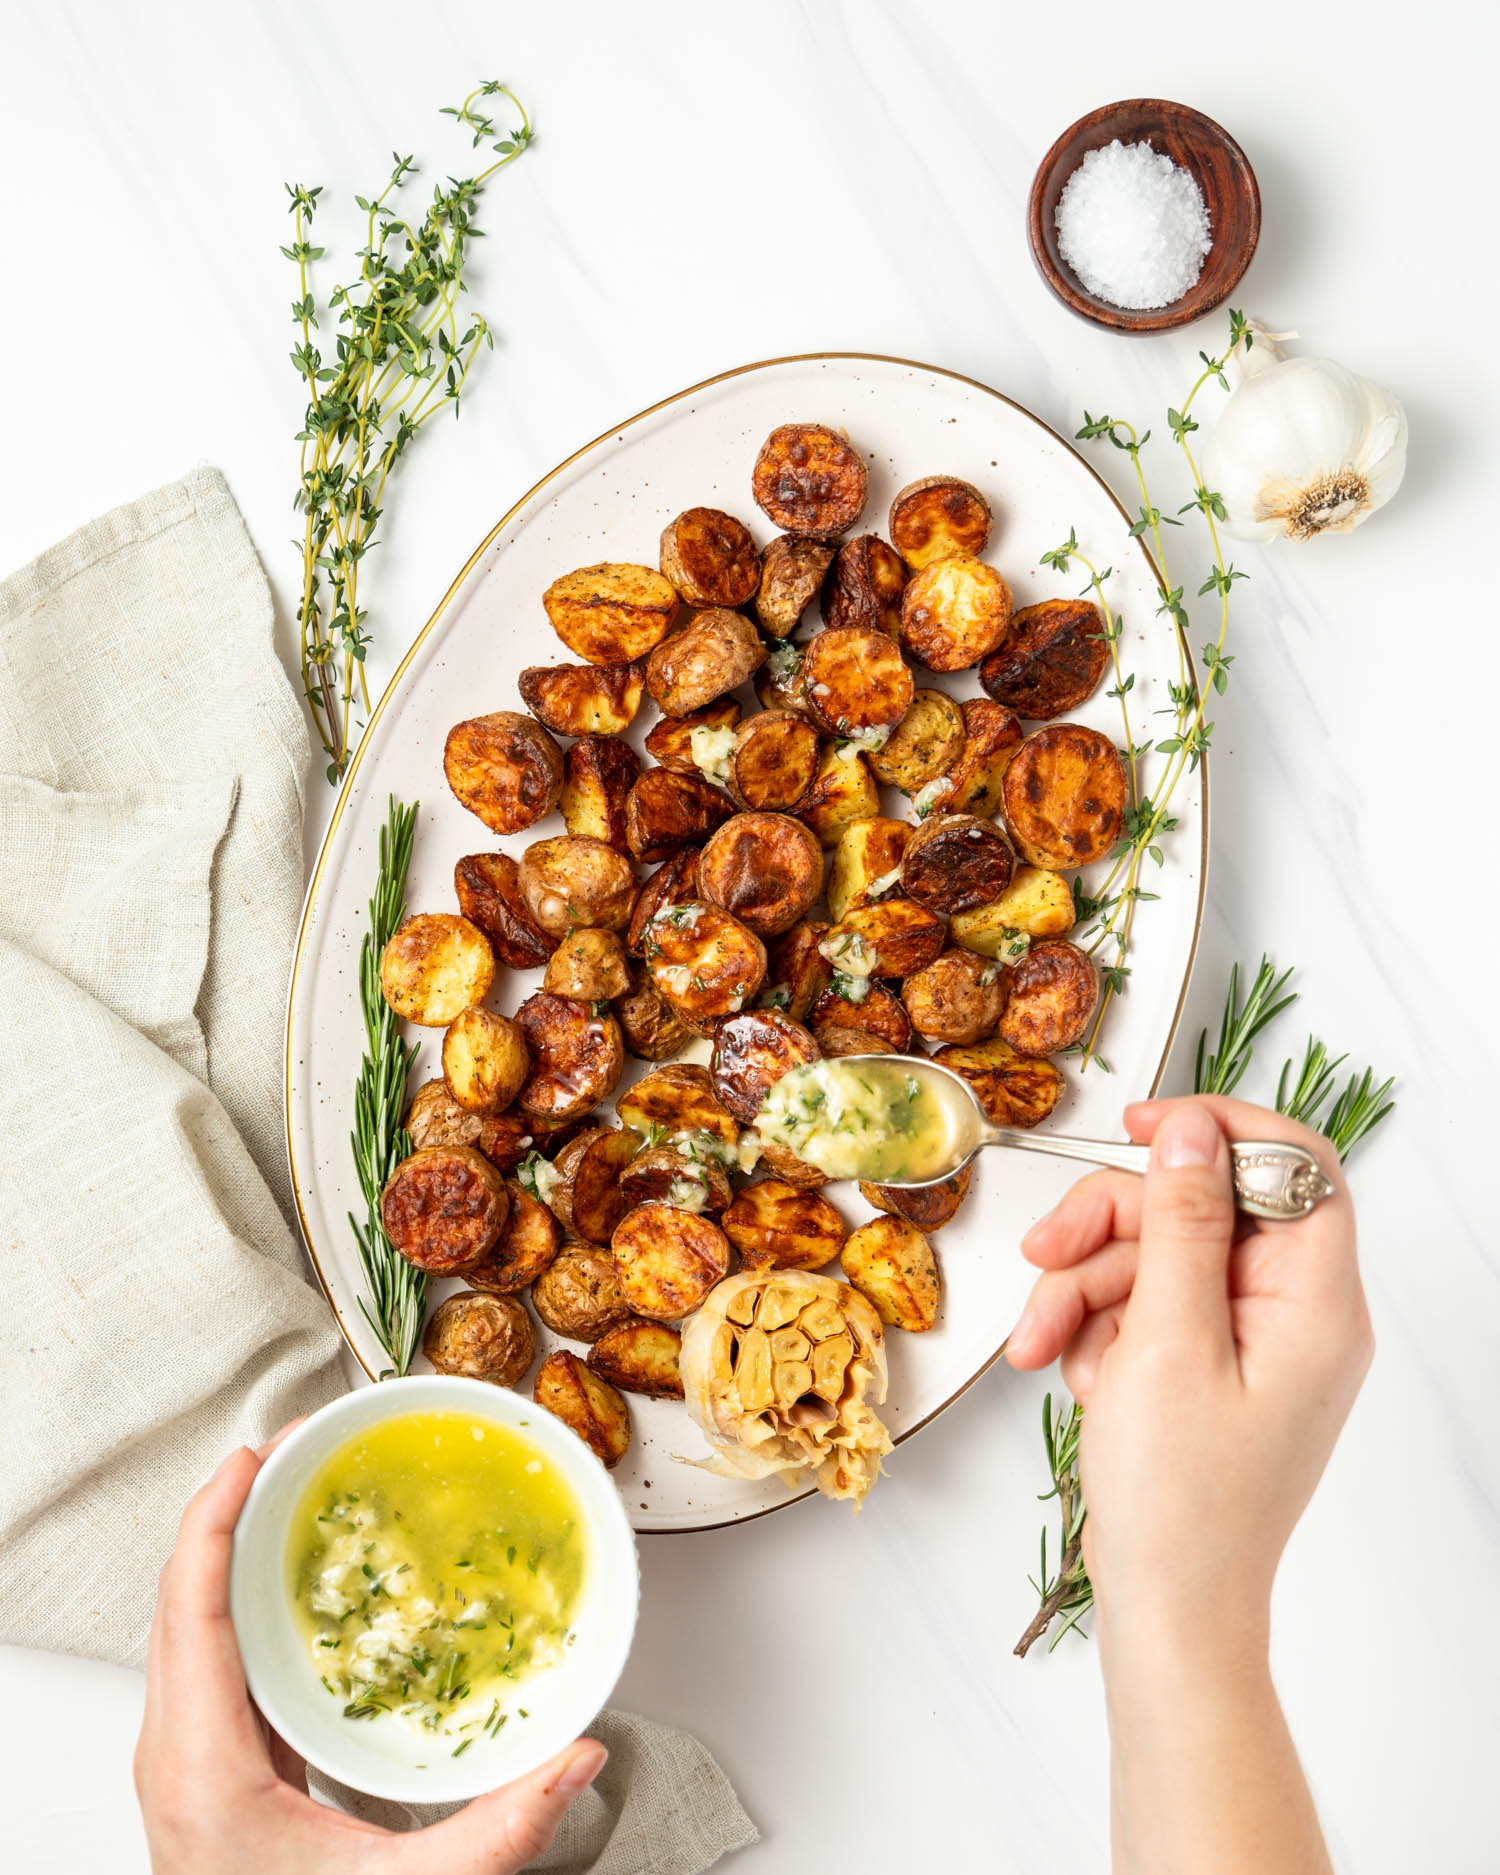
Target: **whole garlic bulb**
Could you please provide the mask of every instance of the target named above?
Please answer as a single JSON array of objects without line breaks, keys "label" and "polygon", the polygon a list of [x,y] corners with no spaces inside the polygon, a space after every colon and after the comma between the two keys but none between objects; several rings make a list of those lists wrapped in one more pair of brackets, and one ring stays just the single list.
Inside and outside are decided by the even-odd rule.
[{"label": "whole garlic bulb", "polygon": [[1396,492],[1404,473],[1408,425],[1401,404],[1391,392],[1329,359],[1281,357],[1271,336],[1254,327],[1254,344],[1242,356],[1242,379],[1226,403],[1204,452],[1205,483],[1221,496],[1227,510],[1226,531],[1243,540],[1308,539],[1325,532],[1345,532],[1361,524]]}]

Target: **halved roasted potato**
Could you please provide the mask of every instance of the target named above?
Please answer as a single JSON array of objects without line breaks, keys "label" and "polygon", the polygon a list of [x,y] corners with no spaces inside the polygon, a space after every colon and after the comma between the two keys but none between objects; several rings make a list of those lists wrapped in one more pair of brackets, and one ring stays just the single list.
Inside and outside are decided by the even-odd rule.
[{"label": "halved roasted potato", "polygon": [[912,829],[908,822],[878,816],[854,822],[844,830],[834,851],[828,874],[827,899],[830,914],[835,921],[842,919],[850,910],[873,903],[900,889],[901,860]]},{"label": "halved roasted potato", "polygon": [[1007,769],[1004,784],[1004,816],[1019,852],[1030,864],[1047,869],[1084,866],[1107,855],[1121,837],[1130,792],[1125,762],[1116,746],[1100,732],[1075,723],[1050,724],[1026,738]]},{"label": "halved roasted potato", "polygon": [[513,1106],[503,1112],[483,1117],[476,1145],[485,1157],[504,1173],[514,1173],[531,1155],[556,1152],[585,1124],[586,1114],[557,1120],[526,1113]]},{"label": "halved roasted potato", "polygon": [[558,806],[570,834],[598,839],[619,851],[626,851],[626,804],[630,791],[641,774],[641,761],[632,748],[618,737],[586,736],[575,742],[566,752],[564,785]]},{"label": "halved roasted potato", "polygon": [[1027,718],[1048,720],[1080,705],[1092,695],[1109,664],[1109,649],[1099,608],[1090,600],[1075,598],[1044,601],[1014,613],[1004,643],[983,660],[979,673],[982,686],[994,700]]},{"label": "halved roasted potato", "polygon": [[440,1145],[475,1145],[478,1141],[482,1124],[481,1117],[461,1106],[453,1097],[442,1079],[434,1079],[422,1084],[413,1096],[406,1112],[404,1126],[415,1149]]},{"label": "halved roasted potato", "polygon": [[619,735],[630,726],[637,714],[644,690],[644,663],[639,660],[610,666],[564,665],[524,668],[518,678],[518,691],[529,709],[552,734],[574,737],[586,735]]},{"label": "halved roasted potato", "polygon": [[634,1317],[607,1332],[592,1347],[586,1360],[589,1368],[617,1388],[655,1398],[683,1398],[684,1390],[679,1370],[680,1334],[668,1324]]},{"label": "halved roasted potato", "polygon": [[626,828],[628,848],[637,860],[650,863],[666,859],[684,847],[702,844],[707,835],[736,810],[731,797],[698,775],[679,774],[663,768],[649,769],[632,788],[626,807]]},{"label": "halved roasted potato", "polygon": [[761,938],[779,935],[803,917],[822,892],[824,872],[823,855],[816,836],[798,820],[784,815],[757,811],[735,814],[711,836],[699,855],[698,880],[701,898],[732,914]]},{"label": "halved roasted potato", "polygon": [[611,1005],[628,1052],[638,1058],[651,1061],[665,1061],[678,1054],[689,1042],[691,1033],[672,1009],[643,968],[634,967],[626,993],[612,999]]},{"label": "halved roasted potato", "polygon": [[555,1120],[580,1116],[615,1090],[624,1068],[623,1039],[612,1013],[595,1014],[592,1006],[540,991],[527,999],[515,1016],[532,1054],[532,1069],[516,1100],[522,1111]]},{"label": "halved roasted potato", "polygon": [[872,975],[885,979],[901,979],[929,963],[941,953],[947,936],[942,921],[930,908],[910,898],[898,896],[851,909],[830,931],[823,942],[824,953],[839,972],[841,951],[848,955],[844,940],[855,939],[854,955],[874,956]]},{"label": "halved roasted potato", "polygon": [[1005,1007],[1005,988],[997,964],[968,950],[949,950],[906,978],[900,993],[915,1032],[928,1039],[951,1044],[972,1044],[995,1031]]},{"label": "halved roasted potato", "polygon": [[687,1145],[680,1149],[660,1146],[643,1148],[621,1173],[621,1187],[631,1207],[650,1201],[666,1202],[686,1210],[719,1214],[730,1204],[734,1192],[727,1173],[717,1159],[694,1146],[690,1157]]},{"label": "halved roasted potato", "polygon": [[618,1098],[616,1110],[622,1123],[650,1141],[707,1136],[732,1157],[739,1138],[739,1126],[717,1098],[709,1071],[698,1064],[673,1062],[663,1065],[644,1076]]},{"label": "halved roasted potato", "polygon": [[590,1139],[572,1166],[571,1210],[572,1228],[577,1236],[594,1243],[605,1244],[630,1207],[630,1200],[621,1188],[621,1174],[639,1150],[639,1140],[632,1130],[606,1128]]},{"label": "halved roasted potato", "polygon": [[999,1126],[1034,1127],[1053,1110],[1061,1096],[1064,1084],[1061,1074],[1051,1062],[1021,1056],[997,1035],[971,1046],[945,1046],[932,1057],[970,1082],[989,1119]]},{"label": "halved roasted potato", "polygon": [[518,885],[533,920],[558,940],[574,929],[585,926],[623,932],[628,925],[636,894],[636,878],[628,859],[604,841],[593,837],[569,834],[535,842],[524,850],[519,866]]},{"label": "halved roasted potato", "polygon": [[990,534],[991,507],[981,492],[971,484],[956,477],[932,476],[909,483],[894,497],[889,516],[891,540],[907,565],[915,572],[939,560],[957,557],[972,557],[981,554]]},{"label": "halved roasted potato", "polygon": [[773,1177],[749,1185],[738,1194],[722,1218],[723,1229],[747,1269],[820,1269],[839,1255],[846,1236],[844,1221],[830,1201],[814,1192]]},{"label": "halved roasted potato", "polygon": [[758,1170],[781,1182],[799,1189],[815,1189],[829,1183],[828,1175],[819,1169],[801,1160],[787,1147],[778,1142],[760,1141],[756,1165]]},{"label": "halved roasted potato", "polygon": [[520,888],[517,862],[505,852],[471,854],[457,861],[454,875],[455,891],[460,911],[488,937],[498,962],[513,970],[543,966],[558,940],[538,924],[529,911]]},{"label": "halved roasted potato", "polygon": [[527,1044],[515,1022],[480,1006],[472,1006],[461,1012],[445,1033],[441,1051],[442,1076],[451,1095],[460,1106],[480,1115],[501,1111],[512,1103],[529,1073],[530,1059]]},{"label": "halved roasted potato", "polygon": [[935,1254],[923,1233],[903,1217],[884,1215],[855,1230],[845,1241],[840,1258],[848,1282],[870,1301],[886,1326],[900,1326],[910,1332],[927,1332],[935,1326],[940,1294],[940,1282]]},{"label": "halved roasted potato", "polygon": [[900,629],[901,598],[909,573],[900,555],[876,534],[866,534],[842,545],[822,593],[821,610],[827,628],[851,627],[878,630],[894,638]]},{"label": "halved roasted potato", "polygon": [[961,708],[965,733],[960,753],[946,774],[919,791],[912,802],[920,820],[938,811],[969,813],[991,819],[1002,810],[1004,773],[1024,739],[1024,731],[1015,715],[986,697],[966,699]]},{"label": "halved roasted potato", "polygon": [[880,1186],[862,1182],[859,1188],[862,1196],[877,1209],[905,1219],[927,1234],[950,1221],[959,1209],[971,1186],[974,1168],[970,1163],[951,1177],[932,1185],[908,1188]]},{"label": "halved roasted potato", "polygon": [[808,642],[803,661],[803,677],[808,705],[817,721],[829,732],[854,738],[871,731],[893,729],[907,712],[914,695],[914,680],[894,639],[877,628],[847,627],[820,631]]},{"label": "halved roasted potato", "polygon": [[621,938],[615,931],[584,927],[572,930],[563,938],[547,964],[542,987],[552,994],[585,1002],[611,1001],[628,993],[631,985],[630,969]]},{"label": "halved roasted potato", "polygon": [[832,967],[818,948],[830,927],[826,923],[803,919],[774,941],[768,951],[768,990],[763,999],[767,1006],[780,1008],[794,1020],[804,1023],[815,1001],[831,981]]},{"label": "halved roasted potato", "polygon": [[721,1020],[715,1030],[710,1070],[716,1095],[729,1112],[748,1126],[754,1124],[768,1089],[785,1074],[819,1059],[822,1051],[807,1028],[775,1008],[744,1011]]},{"label": "halved roasted potato", "polygon": [[1020,1054],[1036,1057],[1052,1056],[1083,1038],[1098,1001],[1101,977],[1092,956],[1063,938],[1048,938],[1032,944],[1026,955],[1005,971],[1006,1007],[998,1028],[1002,1038]]},{"label": "halved roasted potato", "polygon": [[543,596],[544,607],[556,633],[568,648],[592,665],[613,666],[641,659],[665,638],[679,615],[680,601],[668,578],[652,568],[634,564],[606,563],[572,571],[552,583]]},{"label": "halved roasted potato", "polygon": [[950,922],[950,934],[957,943],[984,956],[1010,962],[1025,952],[1027,939],[1060,935],[1071,929],[1075,921],[1075,905],[1069,882],[1060,874],[1024,864],[1017,867],[1009,885],[997,900],[954,915]]},{"label": "halved roasted potato", "polygon": [[1010,620],[1011,596],[1008,584],[995,568],[971,556],[961,555],[930,562],[910,580],[903,594],[901,636],[903,645],[927,668],[947,672],[973,667],[1004,641]]},{"label": "halved roasted potato", "polygon": [[758,453],[752,476],[752,490],[757,504],[776,526],[788,532],[827,538],[842,533],[857,520],[868,494],[868,472],[864,459],[842,435],[820,424],[787,424],[774,429]]},{"label": "halved roasted potato", "polygon": [[556,1351],[543,1362],[534,1382],[533,1396],[537,1404],[557,1417],[581,1438],[608,1469],[618,1464],[629,1448],[631,1429],[628,1405],[614,1386],[601,1376],[593,1372],[571,1351]]},{"label": "halved roasted potato", "polygon": [[900,1000],[883,984],[871,982],[865,995],[858,1002],[831,988],[818,997],[811,1012],[810,1026],[825,1055],[856,1053],[860,1050],[843,1044],[843,1037],[853,1034],[887,1044],[894,1052],[904,1052],[910,1044],[911,1028],[909,1016]]},{"label": "halved roasted potato", "polygon": [[741,613],[715,607],[698,612],[687,625],[657,646],[646,660],[646,687],[665,715],[681,717],[699,709],[744,683],[766,661],[767,647],[753,623]]},{"label": "halved roasted potato", "polygon": [[492,830],[503,835],[521,831],[546,815],[558,804],[564,781],[564,759],[548,732],[534,717],[520,712],[500,711],[458,723],[448,732],[444,749],[444,773],[457,800]]},{"label": "halved roasted potato", "polygon": [[635,1312],[653,1320],[674,1321],[692,1312],[729,1269],[729,1244],[722,1230],[703,1215],[654,1200],[630,1211],[616,1228],[611,1243],[622,1295]]},{"label": "halved roasted potato", "polygon": [[436,1372],[487,1381],[500,1386],[514,1387],[529,1369],[535,1354],[535,1331],[528,1311],[518,1297],[470,1292],[450,1296],[440,1303],[427,1324],[422,1341],[423,1352]]},{"label": "halved roasted potato", "polygon": [[496,1242],[480,1262],[464,1273],[470,1287],[491,1294],[511,1294],[529,1286],[548,1268],[557,1255],[561,1237],[559,1223],[551,1209],[515,1179],[507,1178],[505,1182],[510,1204],[507,1219]]},{"label": "halved roasted potato", "polygon": [[698,507],[685,510],[663,530],[660,546],[661,571],[688,604],[701,607],[739,607],[753,597],[761,580],[761,556],[748,529],[734,517],[716,508]]},{"label": "halved roasted potato", "polygon": [[477,1149],[467,1146],[438,1146],[419,1149],[400,1163],[387,1180],[381,1195],[381,1220],[392,1245],[417,1268],[442,1277],[461,1274],[481,1261],[497,1239],[508,1215],[509,1197],[501,1174]]},{"label": "halved roasted potato", "polygon": [[785,711],[810,722],[814,721],[807,699],[803,667],[805,646],[786,642],[774,647],[756,677],[754,687],[757,698],[765,709]]},{"label": "halved roasted potato", "polygon": [[532,1285],[532,1303],[540,1320],[556,1333],[570,1339],[592,1342],[629,1317],[631,1312],[622,1295],[613,1255],[603,1247],[581,1242],[566,1243],[551,1263]]},{"label": "halved roasted potato", "polygon": [[992,821],[970,814],[946,813],[930,817],[913,831],[902,859],[901,884],[908,895],[937,912],[961,912],[997,899],[1007,888],[1015,870],[1015,856],[1006,834]]},{"label": "halved roasted potato", "polygon": [[555,1151],[547,1164],[539,1155],[529,1156],[518,1170],[517,1177],[523,1188],[531,1190],[544,1201],[569,1241],[581,1237],[574,1224],[573,1201],[577,1169],[584,1154],[594,1142],[607,1136],[613,1129],[597,1122],[597,1116],[591,1114],[578,1132]]},{"label": "halved roasted potato", "polygon": [[453,913],[417,914],[403,921],[380,955],[380,978],[383,1000],[402,1018],[422,1026],[447,1028],[464,1009],[483,1002],[494,978],[495,958],[487,936],[465,917]]},{"label": "halved roasted potato", "polygon": [[695,847],[687,847],[675,853],[647,878],[636,897],[625,936],[627,949],[633,955],[640,955],[645,928],[657,913],[673,905],[698,899],[697,880],[698,853]]},{"label": "halved roasted potato", "polygon": [[766,954],[760,938],[734,916],[716,906],[698,901],[671,907],[654,918],[643,936],[643,955],[655,986],[686,1024],[697,1033],[709,1033],[716,1018],[741,1010],[765,978]]},{"label": "halved roasted potato", "polygon": [[824,847],[836,846],[845,828],[856,821],[880,813],[880,796],[866,755],[847,746],[843,751],[831,747],[823,757],[816,777],[795,808],[796,817],[810,828]]},{"label": "halved roasted potato", "polygon": [[959,703],[942,691],[916,688],[908,711],[883,745],[870,753],[870,764],[879,781],[913,795],[943,777],[960,760],[965,740],[964,718]]},{"label": "halved roasted potato", "polygon": [[762,627],[778,639],[789,638],[812,600],[816,597],[836,551],[833,542],[795,534],[782,534],[774,538],[763,552],[761,578],[754,609]]},{"label": "halved roasted potato", "polygon": [[737,729],[728,762],[728,786],[735,799],[748,810],[789,811],[802,800],[819,770],[820,746],[816,726],[787,710],[767,709],[757,713]]},{"label": "halved roasted potato", "polygon": [[660,766],[674,772],[708,779],[693,749],[693,731],[700,728],[733,731],[741,716],[741,704],[731,697],[724,697],[684,716],[660,718],[645,738],[645,749]]}]

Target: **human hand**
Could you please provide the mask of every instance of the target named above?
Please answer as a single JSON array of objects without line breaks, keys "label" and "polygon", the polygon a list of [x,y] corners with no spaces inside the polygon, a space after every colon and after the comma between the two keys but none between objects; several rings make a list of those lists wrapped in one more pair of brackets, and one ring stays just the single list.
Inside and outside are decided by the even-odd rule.
[{"label": "human hand", "polygon": [[305,1762],[270,1730],[249,1699],[229,1610],[228,1589],[233,1528],[257,1471],[288,1429],[256,1452],[242,1446],[232,1453],[185,1508],[174,1553],[162,1573],[148,1651],[146,1706],[133,1769],[155,1875],[370,1875],[512,1875],[544,1853],[569,1803],[596,1778],[608,1755],[595,1740],[579,1740],[541,1768],[422,1831],[397,1835],[319,1804],[307,1792]]}]

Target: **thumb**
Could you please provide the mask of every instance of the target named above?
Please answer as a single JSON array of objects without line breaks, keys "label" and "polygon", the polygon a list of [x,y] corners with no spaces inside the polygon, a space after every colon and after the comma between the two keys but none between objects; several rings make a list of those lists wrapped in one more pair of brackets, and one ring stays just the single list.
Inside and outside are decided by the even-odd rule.
[{"label": "thumb", "polygon": [[1228,1266],[1235,1220],[1228,1142],[1211,1110],[1199,1101],[1185,1101],[1166,1110],[1151,1141],[1151,1158],[1144,1185],[1138,1265],[1126,1325],[1173,1336],[1212,1337],[1222,1352],[1232,1346],[1228,1302]]},{"label": "thumb", "polygon": [[453,1816],[406,1839],[411,1857],[400,1860],[400,1869],[419,1875],[514,1875],[545,1853],[571,1801],[590,1785],[604,1766],[609,1753],[596,1741],[583,1738],[532,1773],[478,1799]]}]

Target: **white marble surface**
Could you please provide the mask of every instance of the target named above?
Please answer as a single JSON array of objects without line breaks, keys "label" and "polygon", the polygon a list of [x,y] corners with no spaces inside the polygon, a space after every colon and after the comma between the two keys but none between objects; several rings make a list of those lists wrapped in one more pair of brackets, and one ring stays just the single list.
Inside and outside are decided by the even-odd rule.
[{"label": "white marble surface", "polygon": [[[1327,1479],[1288,1556],[1277,1599],[1276,1670],[1343,1872],[1480,1865],[1499,1832],[1500,1647],[1489,1599],[1500,1572],[1493,1404],[1500,1282],[1480,1114],[1492,1115],[1493,761],[1471,698],[1494,654],[1482,559],[1497,490],[1485,466],[1498,409],[1485,308],[1497,270],[1483,226],[1493,117],[1481,15],[1443,0],[1413,21],[1318,7],[1275,21],[1167,1],[1143,15],[1085,0],[1064,11],[979,4],[532,5],[229,1],[219,6],[7,0],[0,7],[0,202],[10,253],[0,566],[16,565],[90,514],[206,459],[226,470],[270,571],[290,647],[292,441],[301,401],[290,366],[283,179],[326,183],[332,200],[378,181],[393,142],[456,169],[464,156],[435,110],[492,72],[523,89],[540,141],[487,198],[475,294],[500,334],[461,423],[413,454],[370,576],[380,679],[499,511],[562,455],[621,416],[715,369],[786,351],[865,348],[933,360],[992,382],[1069,431],[1084,401],[1160,423],[1219,324],[1166,339],[1117,339],[1081,325],[1045,295],[1025,253],[1021,212],[1034,163],[1067,121],[1106,99],[1154,91],[1204,107],[1243,140],[1264,190],[1265,234],[1240,302],[1400,391],[1413,421],[1409,479],[1398,503],[1355,537],[1304,550],[1243,551],[1233,687],[1217,708],[1213,897],[1187,1035],[1216,1009],[1228,960],[1269,949],[1302,967],[1305,1015],[1334,1043],[1401,1075],[1402,1109],[1356,1176],[1380,1357]],[[718,1752],[766,1836],[736,1870],[1103,1867],[1106,1739],[1092,1645],[1016,1662],[1038,1522],[1040,1380],[999,1371],[908,1448],[858,1523],[815,1503],[736,1532],[646,1542],[642,1632],[620,1699],[698,1729]],[[139,1686],[129,1675],[13,1654],[0,1656],[0,1777],[10,1864],[33,1875],[145,1867],[127,1781]]]}]

